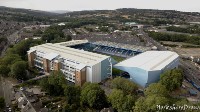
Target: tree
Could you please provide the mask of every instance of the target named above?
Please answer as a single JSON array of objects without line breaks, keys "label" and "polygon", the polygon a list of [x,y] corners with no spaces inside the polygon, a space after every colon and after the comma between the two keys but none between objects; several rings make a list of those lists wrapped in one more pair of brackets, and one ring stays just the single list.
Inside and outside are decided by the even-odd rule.
[{"label": "tree", "polygon": [[[186,99],[178,99],[178,101],[176,101],[175,104],[180,106],[185,105],[190,105],[189,101]],[[173,104],[174,102],[170,102]]]},{"label": "tree", "polygon": [[27,54],[27,52],[31,46],[32,46],[44,43],[44,42],[38,39],[34,40],[30,38],[30,39],[20,41],[20,42],[16,44],[11,48],[10,47],[7,51],[7,54],[18,54],[22,59],[26,59],[25,58]]},{"label": "tree", "polygon": [[46,78],[44,78],[40,80],[39,83],[40,87],[45,90],[47,91],[47,90],[49,86],[48,79]]},{"label": "tree", "polygon": [[5,77],[7,77],[10,71],[10,68],[9,67],[4,65],[0,65],[0,74]]},{"label": "tree", "polygon": [[170,105],[168,104],[170,104],[169,100],[165,97],[163,97],[155,95],[153,95],[149,96],[145,97],[147,98],[141,97],[136,101],[134,108],[133,106],[135,112],[154,112],[158,111],[158,110],[161,112],[166,112],[169,110],[166,110],[162,109],[164,110],[159,110],[159,105],[160,106]]},{"label": "tree", "polygon": [[150,84],[148,88],[145,89],[145,95],[148,96],[152,95],[163,96],[168,96],[169,95],[169,91],[167,90],[165,86],[159,83],[152,83],[154,84]]},{"label": "tree", "polygon": [[48,28],[44,31],[42,38],[43,42],[44,41],[50,42],[57,38],[65,38],[65,36],[63,32],[62,31],[63,28],[60,26],[52,26]]},{"label": "tree", "polygon": [[129,112],[131,112],[129,111],[133,109],[132,108],[135,104],[136,99],[135,96],[130,95],[126,95],[125,98],[125,100],[122,106],[123,110]]},{"label": "tree", "polygon": [[86,86],[84,83],[83,87],[84,86],[81,92],[81,101],[83,105],[90,105],[88,106],[96,109],[101,109],[106,106],[107,106],[107,100],[104,90],[103,91],[97,83],[86,83]]},{"label": "tree", "polygon": [[5,106],[5,101],[3,97],[0,97],[0,110],[2,110]]},{"label": "tree", "polygon": [[3,59],[2,57],[1,63],[0,61],[1,65],[9,66],[13,64],[18,61],[21,61],[22,60],[20,56],[16,54],[7,54]]},{"label": "tree", "polygon": [[125,95],[123,91],[122,90],[114,89],[113,88],[112,92],[108,97],[109,100],[112,105],[112,107],[118,111],[119,112],[129,112],[131,111],[133,106],[134,106],[135,101],[135,97],[134,97],[130,95]]},{"label": "tree", "polygon": [[136,93],[136,91],[138,88],[136,84],[131,81],[121,77],[116,77],[118,78],[113,79],[111,85],[112,88],[120,89],[121,90],[127,94],[131,94],[129,93],[133,94],[131,93]]},{"label": "tree", "polygon": [[160,79],[160,83],[165,86],[166,86],[167,90],[172,91],[178,88],[182,85],[183,77],[183,75],[182,70],[178,69],[172,69],[174,70],[169,70],[165,72],[162,74],[161,75]]},{"label": "tree", "polygon": [[11,67],[11,73],[12,77],[16,78],[17,79],[26,79],[26,75],[27,63],[24,61],[18,61],[14,63]]},{"label": "tree", "polygon": [[135,106],[133,106],[134,112],[148,112],[145,110],[147,109],[143,107],[147,107],[145,103],[143,102],[145,102],[145,98],[144,97],[140,97],[135,103]]},{"label": "tree", "polygon": [[77,106],[81,105],[80,104],[80,102],[81,88],[78,86],[74,86],[68,85],[70,86],[66,86],[64,90],[64,94],[67,98],[67,103],[71,105],[74,104]]},{"label": "tree", "polygon": [[67,85],[66,78],[65,80],[64,76],[61,71],[52,71],[50,76],[46,79],[42,79],[40,82],[41,83],[39,83],[42,88],[43,89],[51,95],[55,96],[64,95],[64,89]]}]

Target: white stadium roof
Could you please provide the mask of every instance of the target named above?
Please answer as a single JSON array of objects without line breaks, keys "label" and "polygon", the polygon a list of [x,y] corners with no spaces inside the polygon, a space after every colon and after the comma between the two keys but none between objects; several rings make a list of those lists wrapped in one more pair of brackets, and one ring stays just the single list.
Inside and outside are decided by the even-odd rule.
[{"label": "white stadium roof", "polygon": [[[38,51],[43,52],[45,53],[44,57],[51,60],[52,59],[58,56],[59,55],[64,58],[66,59],[75,60],[84,64],[89,65],[94,65],[110,57],[110,56],[103,55],[95,53],[82,50],[80,50],[68,47],[63,46],[59,44],[45,43],[47,44],[44,44],[36,46],[30,48],[30,51],[28,51],[28,53],[35,50]],[[80,67],[81,69],[81,66]]]},{"label": "white stadium roof", "polygon": [[65,47],[70,46],[81,44],[88,43],[90,41],[86,40],[71,40],[73,41],[62,42],[58,43],[55,43],[56,45],[67,46]]},{"label": "white stadium roof", "polygon": [[120,66],[131,67],[135,67],[150,71],[156,70],[160,70],[166,66],[171,62],[176,59],[176,58],[180,56],[177,53],[169,51],[147,51],[143,53],[136,56],[130,58],[119,63],[113,66]]},{"label": "white stadium roof", "polygon": [[53,53],[49,53],[45,55],[44,58],[47,58],[45,59],[51,60],[58,56],[59,56],[59,54]]}]

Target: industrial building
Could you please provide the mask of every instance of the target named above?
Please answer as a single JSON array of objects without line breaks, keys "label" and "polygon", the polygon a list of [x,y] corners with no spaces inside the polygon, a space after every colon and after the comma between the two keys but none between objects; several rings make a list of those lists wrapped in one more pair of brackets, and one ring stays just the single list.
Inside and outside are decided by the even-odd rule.
[{"label": "industrial building", "polygon": [[116,68],[129,73],[130,77],[130,81],[131,80],[136,83],[143,87],[147,87],[150,84],[156,82],[160,79],[160,74],[164,72],[166,70],[172,69],[178,67],[179,61],[179,56],[177,53],[169,51],[147,51],[145,52],[140,54],[123,61],[113,66]]},{"label": "industrial building", "polygon": [[86,51],[72,48],[68,47],[69,46],[78,44],[85,43],[85,40],[81,41],[82,40],[78,40],[76,41],[72,41],[61,43],[51,44],[53,43],[48,43],[32,47],[31,47],[29,51],[27,51],[28,55],[29,66],[31,67],[35,67],[41,71],[49,73],[54,70],[58,70],[62,71],[68,81],[70,81],[78,85],[82,85],[85,82],[100,82],[110,76],[112,72],[112,64],[116,62],[109,56],[99,54]]}]

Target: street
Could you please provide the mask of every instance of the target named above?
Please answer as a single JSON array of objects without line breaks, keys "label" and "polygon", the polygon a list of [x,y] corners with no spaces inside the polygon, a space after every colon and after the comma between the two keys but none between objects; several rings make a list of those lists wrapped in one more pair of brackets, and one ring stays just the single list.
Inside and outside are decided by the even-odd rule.
[{"label": "street", "polygon": [[[12,92],[13,88],[13,87],[12,83],[8,80],[2,77],[0,77],[0,96],[4,97],[5,99],[6,105],[10,105],[11,103],[11,101],[13,98],[14,93]],[[8,41],[7,45],[3,47],[5,48],[3,50],[1,53],[0,57],[3,57],[4,56],[7,49],[9,45],[14,44],[15,44],[15,42],[18,37],[18,32],[22,30],[19,30],[7,37]]]},{"label": "street", "polygon": [[5,99],[6,105],[10,105],[11,103],[11,101],[14,97],[14,92],[13,94],[14,90],[13,92],[13,87],[11,82],[7,80],[2,77],[1,78],[1,89],[0,87],[1,92],[0,90],[1,96],[3,96]]}]

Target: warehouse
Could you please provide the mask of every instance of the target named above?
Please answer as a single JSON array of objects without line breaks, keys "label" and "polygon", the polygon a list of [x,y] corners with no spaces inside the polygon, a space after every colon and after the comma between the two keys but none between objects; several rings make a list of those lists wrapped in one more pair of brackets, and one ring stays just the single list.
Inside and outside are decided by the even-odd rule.
[{"label": "warehouse", "polygon": [[57,44],[48,43],[32,47],[31,47],[29,51],[27,51],[28,55],[29,66],[31,67],[35,67],[41,71],[49,73],[54,70],[61,70],[66,77],[67,80],[73,82],[78,85],[82,85],[85,82],[100,82],[110,76],[112,72],[112,64],[116,62],[109,56],[94,53],[82,50],[74,49],[75,48],[66,47],[66,46],[75,44],[80,43],[79,41],[75,42],[75,41],[71,42],[67,43],[63,43]]},{"label": "warehouse", "polygon": [[178,67],[179,61],[179,56],[177,53],[169,51],[147,51],[145,52],[140,54],[134,57],[132,57],[119,63],[113,66],[116,68],[129,73],[130,77],[130,81],[131,80],[143,87],[147,87],[150,84],[158,81],[160,77],[160,74],[164,72],[166,70],[172,69]]}]

